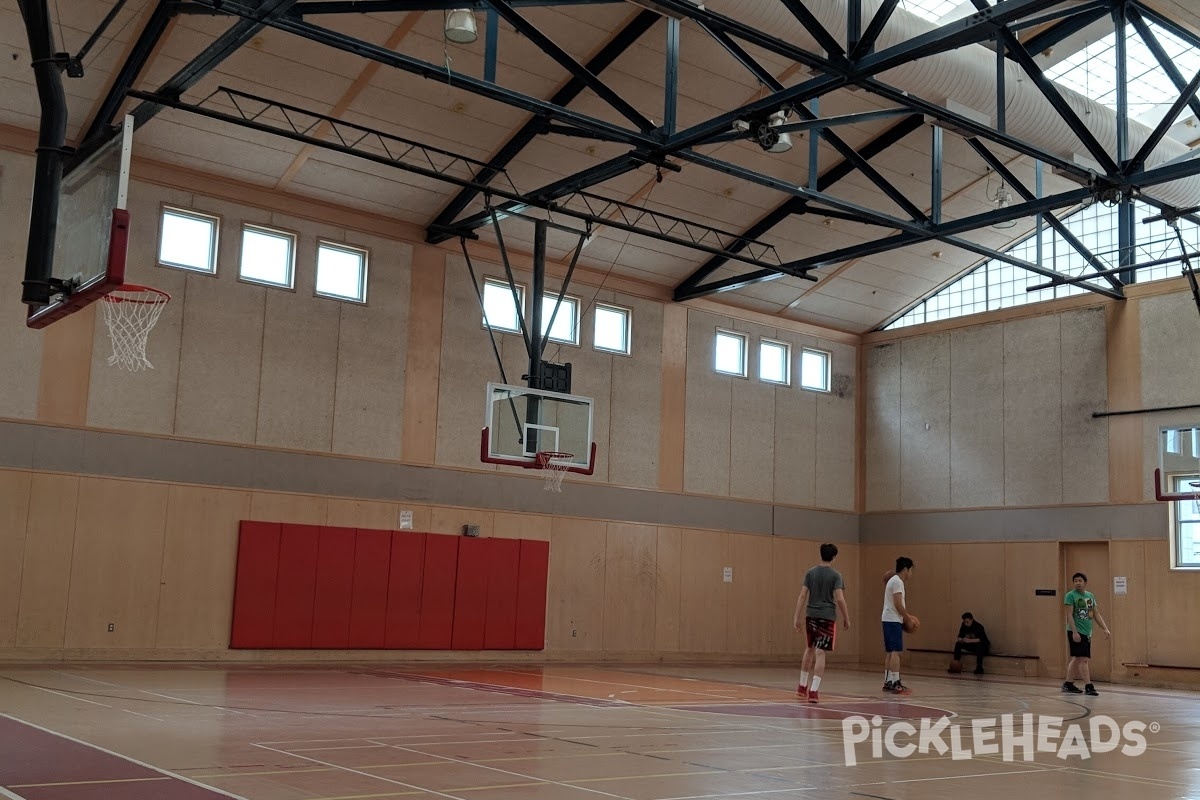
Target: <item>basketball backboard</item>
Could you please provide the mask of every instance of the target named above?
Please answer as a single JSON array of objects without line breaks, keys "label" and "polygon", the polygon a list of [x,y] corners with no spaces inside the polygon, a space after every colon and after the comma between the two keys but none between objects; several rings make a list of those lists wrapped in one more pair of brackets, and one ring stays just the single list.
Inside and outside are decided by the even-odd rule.
[{"label": "basketball backboard", "polygon": [[60,191],[54,256],[51,277],[57,290],[47,305],[29,308],[26,324],[32,328],[41,328],[88,305],[123,284],[130,223],[127,202],[134,124],[132,116],[126,116],[118,135],[63,177]]},{"label": "basketball backboard", "polygon": [[538,454],[550,452],[570,453],[568,471],[590,475],[594,471],[596,446],[593,440],[593,402],[591,398],[489,382],[487,389],[485,420],[481,441],[481,461],[533,469],[543,468],[545,459],[539,464]]},{"label": "basketball backboard", "polygon": [[1161,428],[1159,436],[1160,464],[1155,473],[1155,492],[1157,500],[1194,500],[1200,497],[1200,428],[1186,427]]}]

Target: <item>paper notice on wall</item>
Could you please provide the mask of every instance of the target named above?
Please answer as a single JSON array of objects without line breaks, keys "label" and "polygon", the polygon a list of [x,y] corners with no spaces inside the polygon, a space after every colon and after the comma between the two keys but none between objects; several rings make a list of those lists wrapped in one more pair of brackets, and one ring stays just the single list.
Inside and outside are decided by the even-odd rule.
[{"label": "paper notice on wall", "polygon": [[1123,576],[1120,577],[1114,577],[1114,583],[1113,587],[1114,595],[1127,595],[1127,578]]},{"label": "paper notice on wall", "polygon": [[731,583],[733,580],[733,567],[723,567],[723,581],[726,583]]},{"label": "paper notice on wall", "polygon": [[399,527],[402,530],[411,530],[413,527],[413,510],[400,510]]}]

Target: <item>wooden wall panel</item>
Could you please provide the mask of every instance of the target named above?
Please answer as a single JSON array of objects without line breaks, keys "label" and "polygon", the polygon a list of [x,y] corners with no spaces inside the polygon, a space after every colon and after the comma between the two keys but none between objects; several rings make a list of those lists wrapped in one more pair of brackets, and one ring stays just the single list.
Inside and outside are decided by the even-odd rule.
[{"label": "wooden wall panel", "polygon": [[462,535],[464,525],[471,524],[480,526],[480,537],[492,537],[494,530],[494,512],[451,507],[435,507],[431,507],[430,522],[427,532],[457,535]]},{"label": "wooden wall panel", "polygon": [[[1122,665],[1129,663],[1149,663],[1149,631],[1158,623],[1148,612],[1150,594],[1147,580],[1146,541],[1113,541],[1109,543],[1110,553],[1110,565],[1113,576],[1124,576],[1127,580],[1127,595],[1113,595],[1111,613],[1105,616],[1114,633],[1112,644],[1113,656],[1113,675],[1116,680],[1126,677],[1131,672]],[[1200,636],[1192,651],[1200,653]],[[1158,564],[1158,569],[1165,569],[1166,564]]]},{"label": "wooden wall panel", "polygon": [[305,495],[264,492],[252,492],[250,519],[261,521],[313,525],[325,525],[328,514],[329,498]]},{"label": "wooden wall panel", "polygon": [[250,508],[250,493],[198,487],[170,486],[162,568],[161,598],[155,640],[157,648],[206,649],[228,646],[238,546],[238,521],[247,518]]},{"label": "wooden wall panel", "polygon": [[1148,630],[1148,657],[1150,663],[1172,666],[1200,666],[1200,625],[1195,624],[1200,617],[1200,573],[1192,571],[1172,571],[1165,568],[1169,563],[1169,542],[1164,539],[1145,542],[1145,557],[1148,573],[1146,599]]},{"label": "wooden wall panel", "polygon": [[536,540],[549,542],[551,540],[553,517],[547,515],[495,512],[493,516],[493,528],[491,535],[498,538]]},{"label": "wooden wall panel", "polygon": [[728,584],[723,583],[723,568],[729,565],[728,533],[691,529],[684,529],[682,533],[681,566],[682,583],[680,597],[680,650],[687,652],[721,652],[725,650],[727,641]]},{"label": "wooden wall panel", "polygon": [[727,638],[726,651],[733,653],[769,653],[772,649],[773,632],[779,616],[786,616],[774,602],[771,537],[728,534],[728,565],[733,567],[733,583],[722,584],[727,590],[728,597],[726,612]]},{"label": "wooden wall panel", "polygon": [[603,647],[605,552],[608,528],[604,522],[565,518],[555,518],[550,549],[549,582],[546,641],[548,649],[600,651]]},{"label": "wooden wall panel", "polygon": [[982,543],[977,544],[956,544],[950,546],[950,569],[949,618],[944,629],[925,629],[930,638],[937,634],[952,644],[961,623],[961,613],[970,612],[983,624],[996,651],[1011,652],[1008,645],[1014,641],[1008,634],[1006,609],[995,601],[1005,596],[1004,543]]},{"label": "wooden wall panel", "polygon": [[33,474],[31,478],[29,508],[37,511],[28,515],[20,588],[20,615],[16,636],[16,646],[30,648],[57,648],[65,646],[66,622],[75,540],[79,478],[72,476]]},{"label": "wooden wall panel", "polygon": [[[1008,652],[1039,657],[1039,671],[1042,676],[1061,676],[1066,651],[1065,636],[1065,618],[1062,605],[1063,593],[1060,583],[1058,544],[1053,542],[1004,543],[1005,592],[1004,596],[1007,642],[1003,648]],[[1036,596],[1035,589],[1057,589],[1055,596]]]},{"label": "wooden wall panel", "polygon": [[687,372],[688,310],[682,306],[668,305],[663,310],[662,359],[662,378],[659,453],[659,474],[658,487],[661,491],[678,492],[683,489],[685,420]]},{"label": "wooden wall panel", "polygon": [[658,527],[656,539],[655,609],[655,651],[670,652],[679,650],[679,632],[681,608],[681,573],[682,529],[670,527]]},{"label": "wooden wall panel", "polygon": [[[1089,576],[1087,590],[1095,595],[1099,614],[1111,625],[1112,599],[1112,585],[1107,542],[1073,542],[1063,544],[1061,567],[1062,575],[1060,598],[1072,588],[1071,575],[1078,570]],[[1091,678],[1106,681],[1111,674],[1112,662],[1112,641],[1104,636],[1102,629],[1097,621],[1094,627],[1090,665]],[[1060,643],[1066,648],[1065,635],[1065,607],[1060,607]]]},{"label": "wooden wall panel", "polygon": [[656,570],[658,530],[655,526],[609,523],[607,529],[604,581],[604,651],[650,651],[654,649],[655,633]]},{"label": "wooden wall panel", "polygon": [[446,257],[444,252],[430,246],[420,245],[414,248],[412,259],[407,360],[405,372],[403,430],[402,435],[404,461],[432,465],[436,460],[439,383],[441,366],[443,296],[445,280]]},{"label": "wooden wall panel", "polygon": [[[776,611],[771,616],[771,653],[803,656],[806,644],[805,634],[794,629],[793,620],[795,607],[807,570],[819,562],[819,554],[811,542],[791,538],[773,537],[768,540],[771,546],[771,597],[766,607]],[[844,648],[844,638],[838,640],[838,652]],[[855,604],[848,598],[853,615]],[[841,569],[842,563],[835,563],[835,568]],[[735,569],[735,581],[739,578]]]},{"label": "wooden wall panel", "polygon": [[[324,525],[381,530],[393,530],[398,528],[400,508],[407,508],[412,511],[414,506],[387,502],[330,498],[327,505],[327,511]],[[414,524],[415,530],[426,530],[428,527],[418,527]]]},{"label": "wooden wall panel", "polygon": [[0,648],[12,647],[16,643],[21,593],[21,575],[26,539],[26,530],[32,481],[32,473],[0,470]]},{"label": "wooden wall panel", "polygon": [[[68,607],[66,646],[86,648],[153,648],[159,605],[161,572],[169,487],[165,485],[82,477],[80,481]],[[106,631],[109,623],[115,625],[112,632]]]}]

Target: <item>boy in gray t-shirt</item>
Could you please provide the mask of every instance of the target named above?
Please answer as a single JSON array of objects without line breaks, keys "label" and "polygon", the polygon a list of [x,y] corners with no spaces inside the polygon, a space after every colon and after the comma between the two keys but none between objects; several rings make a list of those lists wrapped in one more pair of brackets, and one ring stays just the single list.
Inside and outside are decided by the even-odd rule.
[{"label": "boy in gray t-shirt", "polygon": [[794,628],[799,631],[803,623],[807,638],[807,646],[803,657],[801,677],[797,693],[811,703],[818,703],[818,690],[824,671],[826,652],[832,652],[835,648],[838,610],[842,614],[844,630],[850,628],[850,618],[844,595],[845,586],[841,574],[831,566],[838,552],[835,545],[827,543],[820,547],[821,563],[806,573],[794,615]]}]

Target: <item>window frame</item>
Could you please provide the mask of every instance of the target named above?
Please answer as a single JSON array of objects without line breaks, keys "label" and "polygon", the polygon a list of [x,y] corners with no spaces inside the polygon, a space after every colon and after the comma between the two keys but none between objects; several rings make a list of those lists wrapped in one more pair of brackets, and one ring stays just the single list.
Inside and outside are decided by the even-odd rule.
[{"label": "window frame", "polygon": [[[238,281],[252,285],[295,292],[297,252],[300,238],[297,232],[273,227],[259,223],[243,222],[241,228],[241,235],[239,243],[238,274]],[[250,231],[289,240],[290,241],[288,271],[288,284],[257,278],[248,277],[243,274],[243,263],[245,256],[245,234]]]},{"label": "window frame", "polygon": [[[576,347],[581,347],[582,298],[564,292],[562,299],[563,306],[569,302],[573,304],[572,320],[573,340],[556,338],[550,335],[549,327],[542,335],[547,342]],[[554,301],[558,300],[558,291],[543,291],[543,301],[550,301],[552,310]],[[543,323],[548,326],[550,318],[543,302],[542,315]],[[564,311],[561,304],[559,310],[559,316]]]},{"label": "window frame", "polygon": [[[717,375],[747,379],[749,374],[749,334],[724,328],[716,328],[714,335],[714,351],[712,367]],[[740,340],[742,357],[741,362],[741,373],[721,369],[717,363],[717,343],[723,335]]]},{"label": "window frame", "polygon": [[[1170,569],[1175,571],[1194,572],[1200,572],[1200,559],[1186,563],[1181,563],[1181,557],[1180,548],[1182,536],[1182,526],[1186,522],[1181,519],[1180,504],[1185,503],[1196,502],[1191,500],[1171,500],[1169,504],[1170,534]],[[1170,474],[1166,476],[1168,491],[1175,492],[1181,491],[1180,485],[1182,481],[1191,480],[1200,481],[1200,474],[1182,472]],[[1200,525],[1200,521],[1190,523]]]},{"label": "window frame", "polygon": [[[481,318],[480,325],[481,329],[510,334],[523,335],[521,324],[523,319],[528,318],[525,312],[526,288],[522,283],[515,283],[520,304],[518,310],[517,319],[515,328],[500,327],[490,323],[483,308],[481,308]],[[502,290],[506,296],[511,298],[512,291],[509,283],[506,279],[502,279],[485,276],[483,280],[483,286],[480,291],[480,297],[484,301],[482,306],[486,307],[486,295],[488,285],[494,286]]]},{"label": "window frame", "polygon": [[[164,203],[160,205],[159,228],[156,246],[156,265],[163,268],[179,270],[193,274],[216,276],[218,271],[220,236],[223,219],[218,215]],[[165,230],[165,221],[168,214],[180,217],[211,223],[212,233],[209,248],[209,270],[163,260],[162,255],[162,247]]]},{"label": "window frame", "polygon": [[593,320],[592,343],[592,349],[598,352],[627,356],[632,356],[632,323],[633,309],[608,302],[596,302],[594,305],[597,312],[602,309],[613,312],[618,312],[624,316],[624,332],[625,350],[620,350],[598,345],[596,341],[596,326],[599,316],[595,314]]},{"label": "window frame", "polygon": [[[338,301],[362,305],[367,305],[370,252],[368,248],[318,237],[314,260],[314,296]],[[330,249],[360,255],[360,276],[361,296],[357,298],[323,292],[318,289],[320,273],[320,262],[322,247]]]},{"label": "window frame", "polygon": [[[758,367],[758,380],[767,385],[790,387],[792,375],[791,352],[791,343],[766,337],[760,337],[759,342]],[[763,377],[763,348],[768,345],[783,348],[783,358],[784,376],[782,380],[774,380]]]},{"label": "window frame", "polygon": [[[832,352],[813,347],[803,346],[800,352],[798,384],[801,390],[827,394],[831,392],[832,376]],[[818,354],[824,358],[824,385],[820,387],[807,386],[804,382],[803,360],[806,353]]]}]

